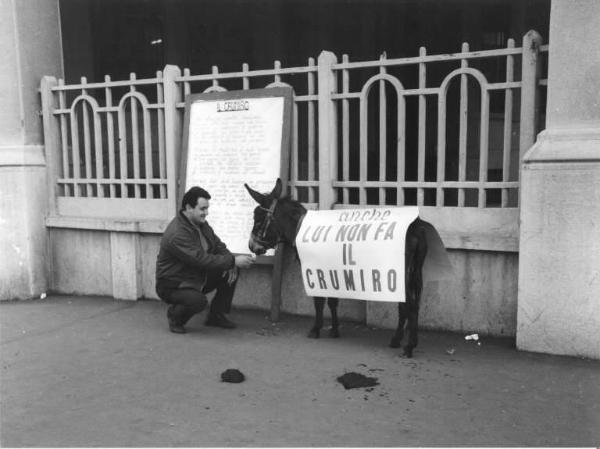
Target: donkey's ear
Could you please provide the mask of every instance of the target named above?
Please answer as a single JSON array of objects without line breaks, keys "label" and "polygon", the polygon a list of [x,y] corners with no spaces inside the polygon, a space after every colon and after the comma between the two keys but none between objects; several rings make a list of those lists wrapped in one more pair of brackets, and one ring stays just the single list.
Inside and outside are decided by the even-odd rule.
[{"label": "donkey's ear", "polygon": [[282,193],[282,182],[280,178],[277,178],[275,186],[271,193],[271,196],[274,198],[278,199],[281,197]]},{"label": "donkey's ear", "polygon": [[267,202],[267,197],[264,195],[254,190],[246,184],[244,184],[245,187],[248,192],[253,199],[262,206]]}]

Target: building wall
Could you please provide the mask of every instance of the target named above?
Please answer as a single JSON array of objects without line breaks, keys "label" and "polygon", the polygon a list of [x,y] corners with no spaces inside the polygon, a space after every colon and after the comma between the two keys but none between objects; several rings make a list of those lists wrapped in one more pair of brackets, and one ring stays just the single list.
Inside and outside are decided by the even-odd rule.
[{"label": "building wall", "polygon": [[554,0],[552,5],[549,55],[547,129],[539,135],[536,143],[524,157],[521,182],[521,209],[519,291],[517,346],[524,350],[600,358],[600,94],[600,50],[600,2],[593,0]]},{"label": "building wall", "polygon": [[0,29],[2,32],[2,39],[0,39],[0,50],[3,56],[3,64],[0,65],[0,93],[3,107],[0,110],[0,132],[1,142],[3,146],[22,143],[21,113],[20,96],[19,92],[20,84],[19,72],[20,70],[18,56],[17,41],[18,37],[15,32],[15,16],[12,2],[3,1],[0,5]]},{"label": "building wall", "polygon": [[[596,0],[553,0],[551,13],[548,128],[527,156],[523,170],[520,263],[515,252],[463,248],[450,251],[457,271],[456,281],[425,286],[420,325],[426,327],[501,335],[514,335],[516,313],[518,317],[517,342],[521,349],[599,357],[600,297],[598,207],[600,120],[598,102],[598,37],[600,6]],[[0,48],[4,58],[0,70],[0,212],[0,299],[33,298],[43,293],[48,285],[55,292],[81,294],[105,294],[120,298],[153,297],[153,264],[158,242],[158,232],[150,235],[118,231],[53,229],[47,232],[44,222],[48,198],[44,152],[37,90],[42,75],[62,76],[62,51],[57,0],[0,1]],[[237,303],[241,306],[269,308],[270,268],[262,266],[242,275]],[[290,254],[285,261],[283,311],[312,314],[310,301],[303,295],[296,262]],[[356,302],[342,306],[342,317],[394,327],[393,309]],[[310,33],[310,45],[343,53],[347,42],[331,29],[327,15],[317,15],[321,29]],[[529,28],[526,17],[541,15],[534,1],[526,7],[518,6],[517,22],[510,22],[510,30]],[[438,43],[467,36],[472,28],[465,25],[459,34],[452,25],[442,33],[434,33]],[[414,36],[413,46],[422,45],[425,39],[410,32],[418,23],[407,20],[408,14],[403,14],[401,23],[404,36]],[[361,43],[376,41],[374,52],[384,51],[390,35],[384,33],[357,40]],[[397,18],[387,14],[376,27],[398,29]],[[85,44],[74,51],[80,56],[93,51],[92,36],[85,35]],[[268,39],[281,53],[298,55],[276,39]],[[445,18],[416,11],[415,17],[441,22]],[[90,59],[81,65],[95,74],[102,70]],[[467,10],[461,15],[473,24],[482,22]],[[235,59],[212,46],[226,64]],[[519,273],[519,297],[518,312],[515,295],[517,269]],[[337,10],[324,5],[324,11],[337,17]],[[198,53],[192,61],[206,61],[206,54]],[[315,37],[323,35],[331,40],[325,45]],[[427,37],[431,28],[416,27]],[[279,56],[267,55],[269,62]],[[238,46],[239,37],[230,40]],[[304,41],[292,35],[292,41]]]},{"label": "building wall", "polygon": [[59,229],[50,231],[50,243],[51,273],[50,291],[71,295],[98,295],[113,296],[112,266],[113,262],[111,257],[110,236],[108,232],[88,230],[80,230],[76,231]]},{"label": "building wall", "polygon": [[58,1],[37,0],[25,1],[10,0],[0,2],[0,51],[3,56],[3,62],[0,66],[0,196],[0,255],[0,299],[23,299],[37,297],[46,290],[46,271],[47,252],[44,219],[47,207],[47,190],[43,137],[38,90],[41,77],[46,73],[62,74],[62,62],[58,15]]},{"label": "building wall", "polygon": [[[598,127],[600,123],[600,103],[598,74],[600,70],[600,53],[598,47],[599,43],[600,3],[594,0],[558,0],[553,2],[550,41],[549,86],[551,81],[555,87],[548,90],[547,128],[569,128]],[[578,64],[579,70],[575,70],[565,62]]]},{"label": "building wall", "polygon": [[[541,352],[577,355],[600,358],[600,128],[591,142],[558,142],[559,146],[571,145],[573,152],[585,146],[594,146],[598,156],[599,162],[584,162],[541,164],[529,160],[522,178],[528,185],[524,192],[527,209],[522,211],[524,226],[521,234],[527,239],[524,246],[528,250],[523,255],[523,267],[520,274],[518,321],[519,325],[518,343],[520,348]],[[537,145],[557,147],[557,143],[546,142]]]},{"label": "building wall", "polygon": [[[44,220],[46,196],[46,178],[43,161],[38,161],[38,165],[24,165],[23,161],[9,160],[7,153],[14,155],[14,151],[23,151],[19,146],[16,150],[0,147],[0,152],[5,151],[4,157],[0,156],[0,227],[0,298],[5,299],[24,299],[37,297],[46,290],[46,232],[43,226]],[[37,159],[41,159],[39,153]]]}]

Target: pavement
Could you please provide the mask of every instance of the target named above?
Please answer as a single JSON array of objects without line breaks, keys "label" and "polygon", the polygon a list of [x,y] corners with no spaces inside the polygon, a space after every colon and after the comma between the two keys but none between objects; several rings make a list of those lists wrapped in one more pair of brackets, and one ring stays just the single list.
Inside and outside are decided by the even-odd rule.
[{"label": "pavement", "polygon": [[[53,296],[38,300],[0,303],[0,396],[0,446],[7,447],[224,447],[341,446],[345,447],[484,446],[598,446],[600,442],[600,361],[516,351],[513,339],[483,338],[468,341],[463,334],[423,331],[413,359],[402,358],[400,350],[387,347],[392,331],[343,321],[340,338],[307,339],[311,318],[286,315],[277,323],[270,322],[265,311],[234,309],[230,316],[239,326],[231,330],[203,326],[204,314],[192,318],[186,335],[171,334],[166,326],[165,305],[157,301],[123,302],[108,298]],[[377,386],[346,390],[336,378],[349,372],[377,378]],[[247,379],[239,384],[221,382],[220,374],[227,369],[239,369]]]}]

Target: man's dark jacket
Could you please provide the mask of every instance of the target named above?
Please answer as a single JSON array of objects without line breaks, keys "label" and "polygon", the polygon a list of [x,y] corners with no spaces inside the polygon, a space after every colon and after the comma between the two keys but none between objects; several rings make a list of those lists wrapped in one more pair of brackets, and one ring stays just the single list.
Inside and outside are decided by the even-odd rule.
[{"label": "man's dark jacket", "polygon": [[224,243],[220,240],[208,223],[204,223],[199,227],[193,225],[184,214],[180,211],[178,215],[172,220],[166,229],[161,240],[156,266],[156,289],[162,300],[174,289],[188,287],[201,291],[206,283],[208,270],[221,271],[227,270],[235,266],[235,259]]}]

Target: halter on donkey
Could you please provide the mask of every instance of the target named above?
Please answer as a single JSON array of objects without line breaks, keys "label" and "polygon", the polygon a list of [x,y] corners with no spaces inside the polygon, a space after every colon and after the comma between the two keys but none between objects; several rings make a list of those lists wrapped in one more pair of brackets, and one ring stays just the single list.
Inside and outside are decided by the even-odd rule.
[{"label": "halter on donkey", "polygon": [[[295,240],[303,218],[306,214],[306,210],[299,202],[282,195],[282,185],[281,180],[277,179],[275,186],[270,194],[262,194],[254,190],[245,184],[246,189],[254,200],[259,204],[254,211],[254,222],[249,241],[249,249],[254,253],[260,255],[282,242],[295,246]],[[412,352],[418,341],[418,316],[420,299],[423,285],[422,269],[427,251],[427,241],[422,220],[417,219],[409,227],[406,234],[405,255],[405,280],[406,302],[398,302],[398,325],[390,343],[390,347],[399,347],[404,334],[404,328],[406,323],[408,335],[407,343],[404,347],[404,355],[412,358]],[[316,315],[314,324],[308,336],[312,338],[319,338],[321,329],[323,325],[323,312],[326,299],[322,297],[313,297]],[[332,326],[329,334],[333,337],[339,337],[339,326],[337,312],[338,298],[327,298],[327,302],[331,313]]]}]

